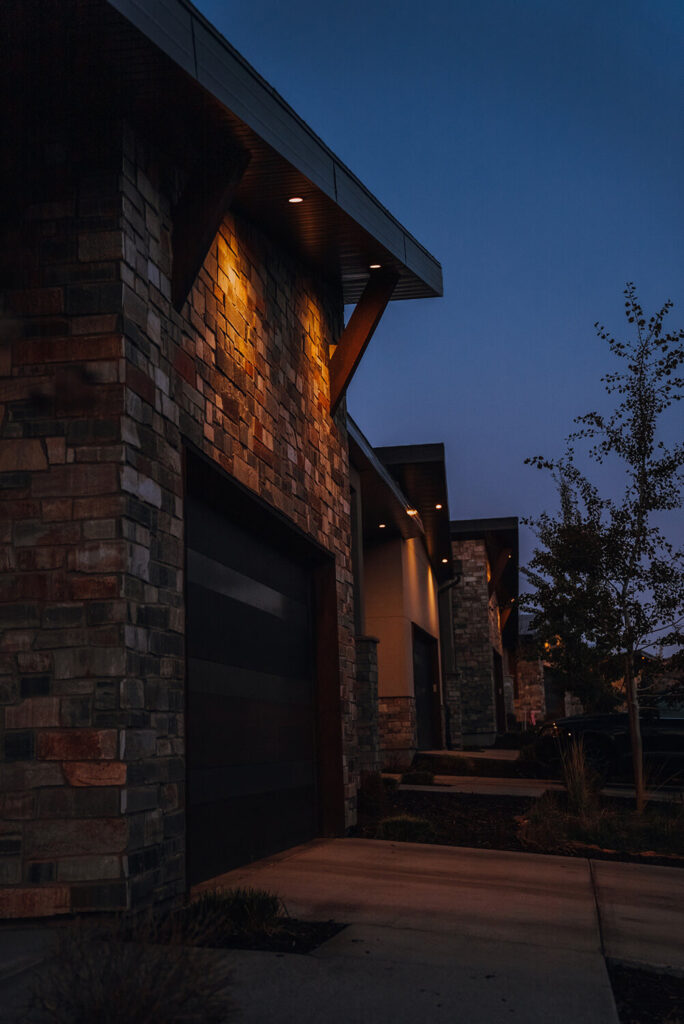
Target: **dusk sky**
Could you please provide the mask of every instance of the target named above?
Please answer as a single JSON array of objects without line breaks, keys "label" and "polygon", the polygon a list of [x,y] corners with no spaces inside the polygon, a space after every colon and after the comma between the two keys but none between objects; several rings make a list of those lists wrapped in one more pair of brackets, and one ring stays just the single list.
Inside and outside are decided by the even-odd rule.
[{"label": "dusk sky", "polygon": [[[622,289],[632,279],[649,314],[668,297],[675,301],[670,327],[684,327],[684,5],[678,0],[431,0],[420,4],[396,1],[254,0],[249,4],[203,0],[196,5],[387,207],[443,263],[445,298],[390,303],[349,392],[349,409],[373,445],[445,442],[451,518],[527,515],[555,506],[551,480],[522,463],[531,454],[560,455],[574,416],[606,403],[599,378],[612,367],[606,345],[596,340],[593,323],[600,319],[617,334],[625,332]],[[681,408],[670,417],[669,436],[682,435]],[[522,535],[521,561],[530,553],[530,537]]]}]

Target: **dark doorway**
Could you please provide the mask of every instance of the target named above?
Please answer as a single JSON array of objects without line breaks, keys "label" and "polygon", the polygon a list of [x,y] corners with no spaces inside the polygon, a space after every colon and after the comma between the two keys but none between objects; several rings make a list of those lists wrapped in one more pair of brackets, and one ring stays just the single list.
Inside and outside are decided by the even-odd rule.
[{"label": "dark doorway", "polygon": [[315,633],[312,603],[315,569],[299,543],[288,543],[279,522],[264,519],[264,509],[250,518],[239,512],[240,503],[223,501],[220,488],[207,489],[207,468],[201,473],[189,473],[186,502],[187,810],[188,883],[194,884],[241,864],[300,843],[319,834]]},{"label": "dark doorway", "polygon": [[503,734],[506,730],[506,719],[504,689],[503,670],[503,664],[501,655],[493,649],[494,694],[495,700],[496,729],[498,734]]},{"label": "dark doorway", "polygon": [[441,744],[435,739],[438,734],[435,724],[438,702],[438,655],[437,640],[415,625],[413,625],[413,662],[414,692],[416,705],[417,743],[418,749],[432,749]]}]

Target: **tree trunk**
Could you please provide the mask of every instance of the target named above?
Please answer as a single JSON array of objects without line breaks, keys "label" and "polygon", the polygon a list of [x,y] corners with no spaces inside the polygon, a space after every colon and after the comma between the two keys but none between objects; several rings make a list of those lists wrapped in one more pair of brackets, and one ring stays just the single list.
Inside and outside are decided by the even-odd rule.
[{"label": "tree trunk", "polygon": [[625,686],[629,718],[633,771],[637,813],[641,814],[645,806],[645,797],[643,751],[636,681],[634,673],[634,656],[632,651],[628,651],[625,658]]}]

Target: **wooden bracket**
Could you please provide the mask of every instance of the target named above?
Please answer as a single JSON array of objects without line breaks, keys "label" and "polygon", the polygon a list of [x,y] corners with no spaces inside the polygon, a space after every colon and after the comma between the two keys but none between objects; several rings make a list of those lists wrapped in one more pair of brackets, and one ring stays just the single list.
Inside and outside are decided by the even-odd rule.
[{"label": "wooden bracket", "polygon": [[372,272],[357,305],[340,337],[336,348],[330,362],[330,413],[334,414],[353,376],[365,350],[383,314],[398,279],[398,274],[390,270],[377,270]]},{"label": "wooden bracket", "polygon": [[504,608],[499,610],[500,630],[502,633],[506,625],[513,609],[514,605],[509,605]]},{"label": "wooden bracket", "polygon": [[491,576],[488,585],[488,593],[490,597],[494,592],[508,564],[511,553],[509,549],[504,549],[499,554],[494,565],[491,568]]},{"label": "wooden bracket", "polygon": [[173,262],[172,267],[172,301],[176,310],[181,311],[222,220],[234,197],[250,158],[249,153],[232,145],[224,144],[204,151],[176,205],[173,216],[172,241]]}]

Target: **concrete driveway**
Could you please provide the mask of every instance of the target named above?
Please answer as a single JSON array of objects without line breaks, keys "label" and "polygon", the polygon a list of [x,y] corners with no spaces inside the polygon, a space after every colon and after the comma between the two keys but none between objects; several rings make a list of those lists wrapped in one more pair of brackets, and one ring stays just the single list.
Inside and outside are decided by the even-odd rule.
[{"label": "concrete driveway", "polygon": [[[684,969],[684,870],[454,847],[341,839],[316,841],[228,873],[199,888],[254,886],[278,892],[291,915],[314,920],[335,919],[349,926],[309,956],[241,951],[217,951],[212,955],[228,958],[235,969],[234,996],[241,1009],[237,1024],[501,1024],[618,1024],[603,955],[654,965]],[[0,1022],[20,1020],[31,978],[27,969],[50,952],[56,928],[16,925],[0,929]]]},{"label": "concrete driveway", "polygon": [[422,1020],[494,1024],[513,1020],[530,1024],[615,1024],[617,1018],[603,955],[684,968],[684,936],[680,925],[684,902],[684,873],[674,869],[451,847],[344,839],[317,841],[219,877],[209,887],[255,886],[278,892],[293,916],[348,922],[350,926],[308,957],[253,953],[238,953],[238,1000],[245,1008],[245,1023],[310,1024],[322,1021],[338,1024],[412,1024]]}]

